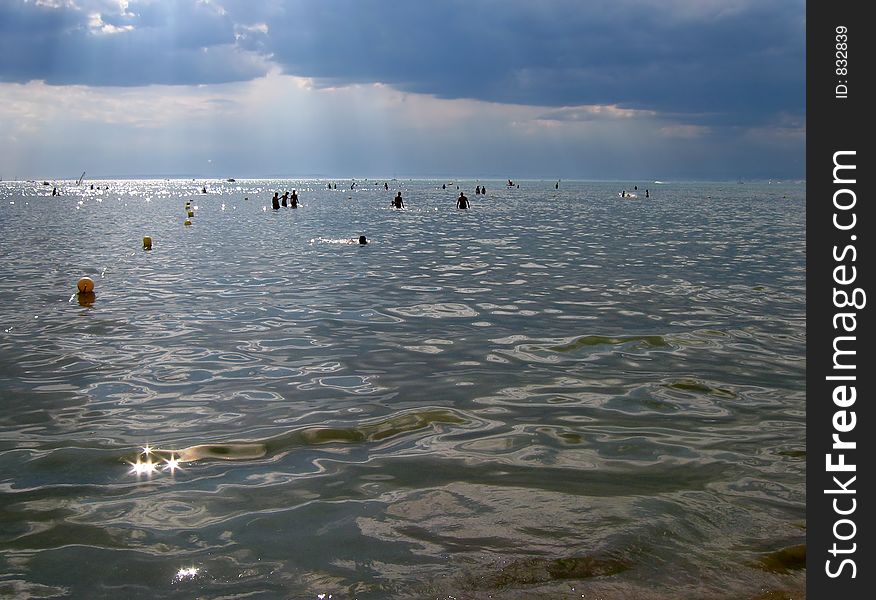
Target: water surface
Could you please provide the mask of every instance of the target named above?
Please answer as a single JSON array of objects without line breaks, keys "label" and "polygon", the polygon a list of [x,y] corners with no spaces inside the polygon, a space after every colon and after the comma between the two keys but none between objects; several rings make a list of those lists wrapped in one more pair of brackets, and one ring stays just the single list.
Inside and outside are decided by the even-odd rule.
[{"label": "water surface", "polygon": [[[499,182],[387,181],[337,182],[337,191],[318,180],[207,181],[153,180],[62,184],[60,198],[38,183],[0,182],[0,401],[0,595],[25,597],[394,598],[754,598],[769,592],[802,591],[805,576],[794,554],[805,539],[804,283],[805,186],[798,184],[638,183],[637,198],[617,197],[634,183],[526,182],[512,189]],[[295,188],[303,206],[272,212],[270,196]],[[79,303],[75,282],[86,274],[95,280],[95,301]],[[470,211],[455,211],[457,182],[473,203]],[[396,190],[402,190],[407,211],[389,207]],[[155,447],[153,471],[141,449]],[[488,195],[474,195],[475,183],[486,183]],[[154,240],[151,252],[140,248],[145,234]],[[187,201],[195,215],[185,227]],[[363,234],[369,245],[347,243]]]}]

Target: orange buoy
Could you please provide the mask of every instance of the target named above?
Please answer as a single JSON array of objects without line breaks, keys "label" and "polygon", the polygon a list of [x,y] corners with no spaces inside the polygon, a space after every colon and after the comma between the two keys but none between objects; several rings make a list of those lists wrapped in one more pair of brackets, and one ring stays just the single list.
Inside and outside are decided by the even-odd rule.
[{"label": "orange buoy", "polygon": [[88,293],[93,292],[94,288],[94,282],[91,278],[86,276],[79,279],[77,286],[79,293]]},{"label": "orange buoy", "polygon": [[184,221],[184,225],[186,226],[190,226],[192,224],[191,220],[187,219]]}]

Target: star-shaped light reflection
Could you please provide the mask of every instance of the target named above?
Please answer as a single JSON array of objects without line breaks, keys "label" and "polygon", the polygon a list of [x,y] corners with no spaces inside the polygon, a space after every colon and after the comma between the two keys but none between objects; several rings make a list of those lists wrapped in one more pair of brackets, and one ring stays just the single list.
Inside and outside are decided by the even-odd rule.
[{"label": "star-shaped light reflection", "polygon": [[173,475],[176,469],[180,468],[180,462],[178,458],[173,454],[171,454],[171,458],[165,459],[164,470],[168,471]]},{"label": "star-shaped light reflection", "polygon": [[157,472],[157,465],[152,461],[151,457],[147,457],[145,462],[140,459],[139,455],[135,463],[128,463],[132,466],[130,473],[138,475],[150,475]]}]

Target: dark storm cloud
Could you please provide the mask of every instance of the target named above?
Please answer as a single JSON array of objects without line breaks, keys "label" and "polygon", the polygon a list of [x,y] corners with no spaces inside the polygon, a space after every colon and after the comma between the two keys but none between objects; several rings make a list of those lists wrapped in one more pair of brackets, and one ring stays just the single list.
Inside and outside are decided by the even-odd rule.
[{"label": "dark storm cloud", "polygon": [[261,57],[236,46],[234,22],[208,4],[182,1],[166,2],[131,3],[130,9],[138,12],[122,12],[118,2],[82,2],[74,7],[66,6],[53,7],[20,1],[0,3],[0,81],[23,82],[40,79],[54,85],[80,84],[94,86],[136,86],[154,84],[191,85],[243,81],[263,76],[267,69]]},{"label": "dark storm cloud", "polygon": [[[3,2],[0,12],[0,81],[43,80],[53,84],[121,85],[218,83],[261,77],[273,63],[289,74],[313,78],[321,86],[382,82],[403,90],[437,96],[554,107],[601,104],[687,116],[691,123],[748,125],[766,123],[778,113],[802,114],[805,109],[804,4],[802,0],[739,2],[616,0],[610,1],[554,0],[541,2],[510,0],[344,0],[131,2],[125,11],[117,3],[81,0],[78,8],[51,8],[23,2]],[[129,32],[101,33],[90,22],[95,11],[109,28],[133,27]]]}]

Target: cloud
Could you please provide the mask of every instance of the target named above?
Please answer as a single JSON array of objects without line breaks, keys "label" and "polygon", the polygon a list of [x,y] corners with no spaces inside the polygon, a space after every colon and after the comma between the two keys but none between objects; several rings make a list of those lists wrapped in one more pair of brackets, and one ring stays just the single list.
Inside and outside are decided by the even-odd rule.
[{"label": "cloud", "polygon": [[611,105],[627,109],[698,115],[702,125],[731,116],[748,124],[764,123],[779,111],[803,113],[805,89],[804,0],[594,0],[586,3],[579,0],[448,0],[440,2],[412,2],[404,0],[300,0],[260,2],[245,0],[147,0],[32,3],[19,0],[0,5],[0,81],[44,80],[49,83],[119,86],[209,84],[263,78],[274,65],[287,74],[313,79],[317,86],[336,87],[361,83],[385,83],[403,91],[450,99],[467,98],[499,103],[547,106]]},{"label": "cloud", "polygon": [[53,85],[142,86],[153,84],[184,85],[211,84],[251,80],[265,75],[270,67],[267,56],[240,46],[236,40],[234,24],[210,3],[177,1],[157,2],[110,2],[106,0],[81,0],[77,3],[35,4],[19,0],[0,4],[0,81],[23,82],[39,80]]},{"label": "cloud", "polygon": [[[81,152],[76,140],[91,139],[89,162],[113,173],[196,172],[210,158],[237,174],[276,174],[291,164],[310,173],[451,173],[536,175],[546,172],[565,177],[618,177],[648,171],[656,177],[744,177],[802,175],[805,143],[805,8],[803,0],[451,0],[427,2],[401,0],[0,0],[0,136],[16,146],[1,159],[21,172],[31,164],[60,169]],[[131,167],[125,148],[142,149]]]},{"label": "cloud", "polygon": [[91,175],[126,176],[173,174],[222,177],[325,175],[342,177],[397,176],[616,178],[676,179],[680,178],[795,177],[802,173],[804,143],[801,121],[788,114],[766,127],[695,127],[646,111],[631,111],[611,106],[551,107],[493,103],[468,99],[444,100],[431,95],[405,93],[385,84],[359,84],[333,88],[315,87],[310,80],[273,73],[254,81],[208,86],[159,86],[118,88],[79,86],[60,88],[40,82],[0,85],[0,139],[9,150],[0,156],[0,175],[27,177],[72,176],[86,168]]}]

